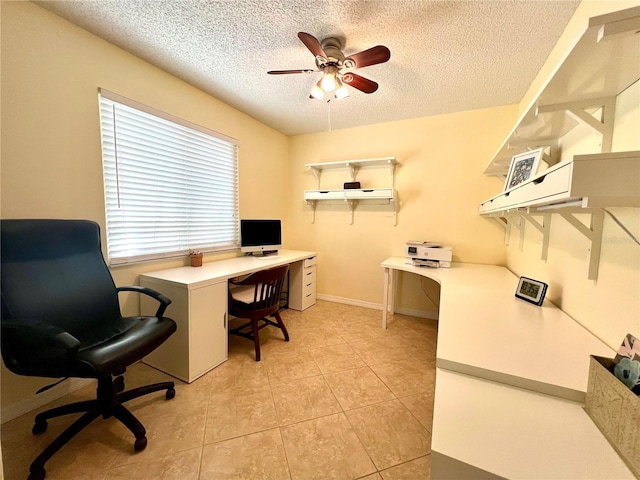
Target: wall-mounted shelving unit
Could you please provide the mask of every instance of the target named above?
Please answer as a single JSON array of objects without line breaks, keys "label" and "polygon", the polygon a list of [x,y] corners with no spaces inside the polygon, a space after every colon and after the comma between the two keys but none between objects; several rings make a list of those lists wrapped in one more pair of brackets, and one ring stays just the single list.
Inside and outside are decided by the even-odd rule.
[{"label": "wall-mounted shelving unit", "polygon": [[640,30],[640,6],[591,18],[584,33],[519,119],[485,170],[486,175],[506,176],[512,156],[537,147],[547,147],[544,160],[551,166],[560,161],[559,139],[580,124],[585,124],[602,135],[601,153],[611,152],[613,121],[615,113],[615,99],[623,91],[639,79],[640,63],[640,35],[636,33]]},{"label": "wall-mounted shelving unit", "polygon": [[[535,148],[545,147],[545,161],[550,167],[514,188],[499,194],[481,203],[478,210],[481,215],[496,219],[505,229],[505,243],[508,243],[512,225],[519,229],[521,246],[523,242],[525,225],[529,223],[543,234],[542,258],[546,261],[552,214],[557,213],[588,238],[591,244],[588,279],[597,279],[602,237],[604,211],[605,207],[640,207],[640,151],[611,153],[616,100],[617,96],[640,79],[640,34],[640,6],[591,18],[583,35],[571,49],[518,121],[485,170],[484,174],[505,177],[513,155]],[[561,138],[582,123],[601,135],[600,152],[582,155],[560,162]],[[575,214],[587,214],[591,217],[588,226],[578,219]]]},{"label": "wall-mounted shelving unit", "polygon": [[[395,226],[397,221],[397,195],[394,188],[395,170],[398,163],[394,157],[381,158],[306,164],[305,166],[311,170],[317,181],[317,190],[304,190],[304,200],[312,207],[312,223],[315,223],[315,213],[318,201],[342,201],[346,203],[349,209],[351,225],[353,221],[354,211],[359,201],[367,201],[392,205]],[[320,190],[322,171],[330,169],[348,169],[350,181],[355,181],[359,168],[389,166],[390,188],[333,189]]]}]

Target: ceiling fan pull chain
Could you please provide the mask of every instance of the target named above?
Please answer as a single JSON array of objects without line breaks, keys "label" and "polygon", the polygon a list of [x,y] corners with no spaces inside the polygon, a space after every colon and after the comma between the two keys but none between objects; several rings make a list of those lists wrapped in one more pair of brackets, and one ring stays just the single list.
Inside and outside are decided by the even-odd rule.
[{"label": "ceiling fan pull chain", "polygon": [[329,99],[327,100],[328,110],[328,131],[331,132],[331,100]]}]

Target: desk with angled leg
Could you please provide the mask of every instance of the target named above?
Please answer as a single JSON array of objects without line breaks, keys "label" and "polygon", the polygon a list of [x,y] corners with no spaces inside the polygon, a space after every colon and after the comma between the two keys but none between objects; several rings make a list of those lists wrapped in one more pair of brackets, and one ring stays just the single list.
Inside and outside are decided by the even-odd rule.
[{"label": "desk with angled leg", "polygon": [[540,307],[514,298],[518,277],[504,267],[487,265],[453,263],[451,268],[437,269],[407,265],[403,257],[390,257],[380,264],[384,269],[383,329],[393,308],[397,272],[406,272],[427,277],[440,284],[440,295],[434,415],[432,436],[431,475],[433,479],[515,478],[632,479],[631,473],[582,408],[587,387],[590,354],[612,358],[614,351],[566,314],[547,301]]}]

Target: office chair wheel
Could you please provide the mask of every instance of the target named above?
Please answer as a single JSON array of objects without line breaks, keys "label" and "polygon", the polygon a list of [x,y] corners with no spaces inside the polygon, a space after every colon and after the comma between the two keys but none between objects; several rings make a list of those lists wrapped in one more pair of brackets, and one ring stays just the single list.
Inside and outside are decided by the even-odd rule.
[{"label": "office chair wheel", "polygon": [[146,437],[137,438],[134,444],[134,450],[137,452],[141,451],[145,449],[147,445],[147,439]]},{"label": "office chair wheel", "polygon": [[39,420],[41,421],[36,420],[32,429],[32,434],[37,435],[43,433],[47,430],[48,424],[46,420]]},{"label": "office chair wheel", "polygon": [[176,392],[174,388],[170,388],[172,389],[168,389],[166,393],[166,399],[169,400],[174,398],[176,394]]},{"label": "office chair wheel", "polygon": [[44,468],[42,468],[36,471],[31,471],[28,476],[28,480],[44,480],[46,475],[46,472]]}]

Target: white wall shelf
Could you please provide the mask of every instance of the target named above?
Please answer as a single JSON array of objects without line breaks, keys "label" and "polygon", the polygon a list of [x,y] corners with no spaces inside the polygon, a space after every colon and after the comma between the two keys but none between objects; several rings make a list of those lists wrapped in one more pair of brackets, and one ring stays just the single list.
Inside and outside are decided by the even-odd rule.
[{"label": "white wall shelf", "polygon": [[[317,181],[317,190],[304,190],[304,199],[312,209],[312,223],[315,223],[315,214],[318,201],[342,201],[349,207],[350,224],[353,224],[354,212],[359,201],[367,201],[371,203],[392,205],[393,210],[394,226],[397,222],[397,195],[394,189],[396,159],[392,157],[381,158],[306,164],[305,166],[311,170]],[[348,169],[350,181],[354,181],[359,169],[365,167],[385,166],[389,167],[391,188],[331,189],[320,189],[321,171],[328,169]]]},{"label": "white wall shelf", "polygon": [[317,181],[317,188],[320,189],[320,179],[322,170],[331,169],[348,168],[351,181],[355,180],[358,169],[365,167],[382,166],[386,165],[390,166],[391,184],[393,187],[395,168],[397,162],[394,157],[382,157],[382,158],[351,160],[335,162],[316,163],[306,164],[305,166],[311,170]]},{"label": "white wall shelf", "polygon": [[520,118],[485,170],[486,175],[506,176],[513,155],[538,147],[549,147],[545,160],[551,166],[560,160],[559,139],[580,124],[586,124],[602,136],[601,153],[611,152],[613,121],[615,110],[615,97],[639,79],[640,51],[637,32],[640,28],[640,6],[591,18],[585,32],[544,85]]},{"label": "white wall shelf", "polygon": [[[520,232],[520,248],[523,248],[525,227],[527,222],[543,234],[542,260],[547,258],[552,213],[557,213],[584,235],[591,242],[588,279],[597,279],[602,239],[604,207],[640,207],[640,151],[611,153],[616,101],[617,96],[640,79],[640,51],[637,34],[640,29],[640,6],[590,18],[582,35],[563,58],[534,97],[484,171],[488,175],[506,177],[513,155],[535,148],[545,147],[544,160],[550,167],[522,184],[482,202],[478,210],[481,215],[495,219],[505,230],[505,244],[508,244],[512,225]],[[579,125],[585,126],[601,136],[600,153],[575,155],[573,159],[561,161],[562,137]],[[590,218],[588,227],[575,217],[577,213],[588,214]]]},{"label": "white wall shelf", "polygon": [[[556,165],[513,188],[501,193],[482,203],[479,208],[479,213],[486,216],[500,219],[500,224],[505,227],[505,243],[507,243],[511,226],[518,228],[520,235],[520,249],[523,249],[525,225],[527,221],[543,234],[542,260],[546,261],[550,237],[551,214],[558,213],[590,241],[590,253],[588,279],[597,280],[601,248],[604,211],[605,207],[640,207],[640,151],[581,155],[576,155],[573,159]],[[575,214],[590,214],[588,227],[575,217]],[[542,221],[538,221],[535,217],[542,217]]]}]

